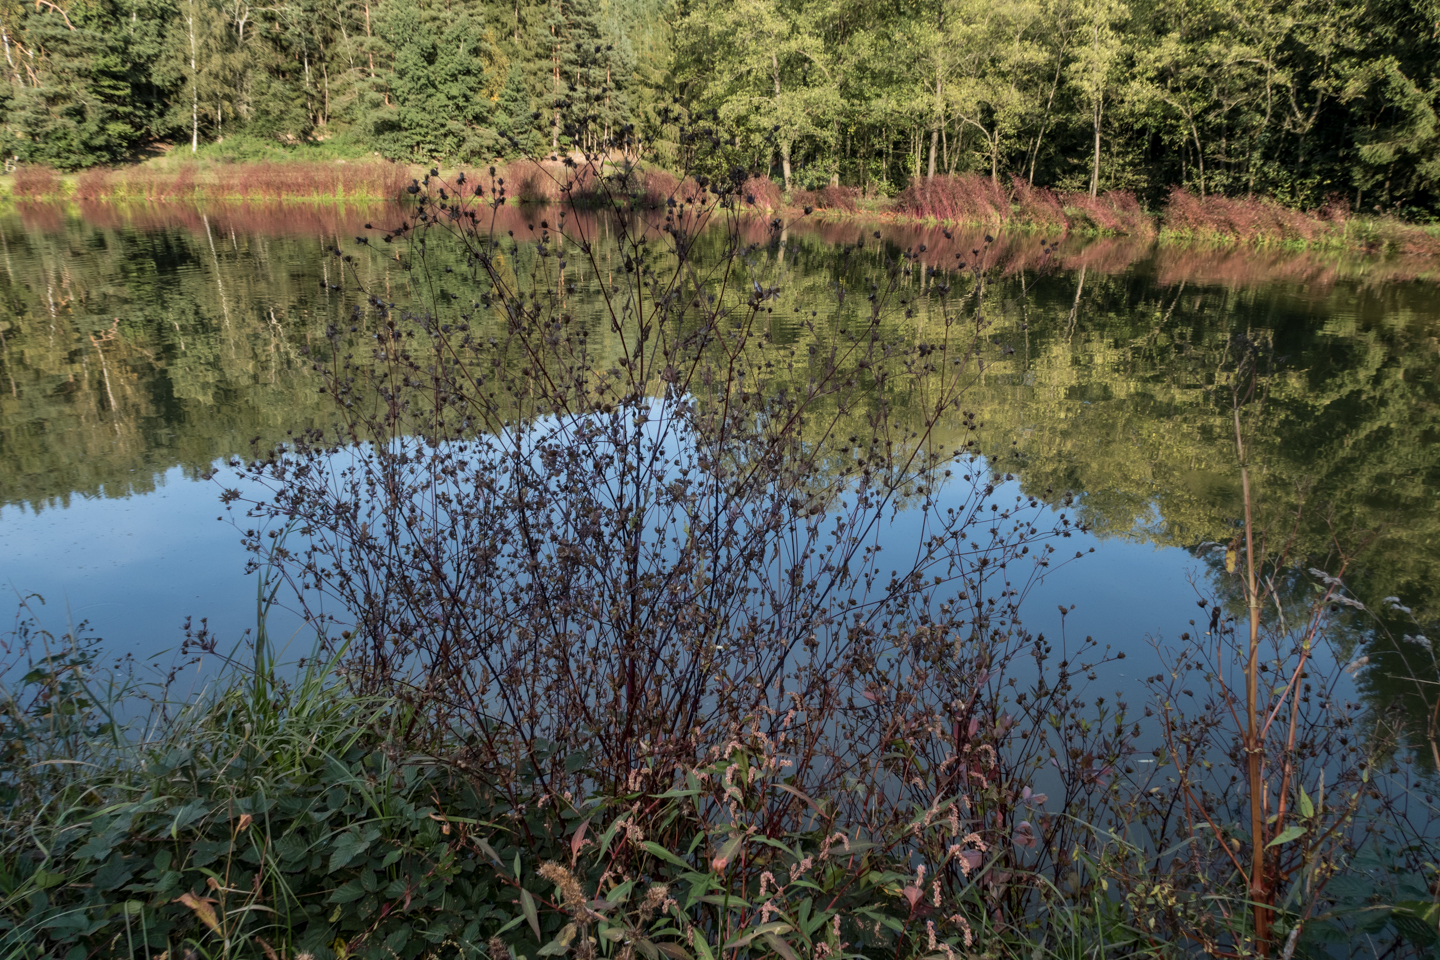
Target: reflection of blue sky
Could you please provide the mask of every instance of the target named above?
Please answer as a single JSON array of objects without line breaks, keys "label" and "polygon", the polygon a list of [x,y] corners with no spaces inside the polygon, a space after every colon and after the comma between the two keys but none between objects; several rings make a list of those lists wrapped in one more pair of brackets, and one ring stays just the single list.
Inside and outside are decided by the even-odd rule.
[{"label": "reflection of blue sky", "polygon": [[[184,617],[207,618],[226,651],[255,625],[255,576],[244,574],[247,555],[218,500],[220,483],[187,480],[177,467],[164,474],[153,492],[116,499],[73,498],[69,506],[34,513],[20,506],[0,508],[0,587],[45,596],[45,626],[57,632],[69,621],[88,620],[109,651],[168,661],[183,639]],[[1134,539],[1078,534],[1050,541],[1057,549],[1051,569],[1024,595],[1023,626],[1032,633],[1045,633],[1062,659],[1060,606],[1075,606],[1065,619],[1064,633],[1072,652],[1087,635],[1127,657],[1103,669],[1091,691],[1108,697],[1122,690],[1134,705],[1141,699],[1138,681],[1160,669],[1151,641],[1157,638],[1174,644],[1197,615],[1192,575],[1205,587],[1204,567],[1187,552]],[[294,613],[276,608],[268,625],[274,642],[289,649],[281,659],[292,660],[311,651],[311,639]],[[884,538],[881,566],[906,566],[918,534],[917,514],[902,514]],[[1030,557],[1011,564],[1007,572],[1018,590],[1031,578]],[[1003,508],[1014,503],[1020,487],[1014,481],[1000,484],[992,500]],[[1036,524],[1048,529],[1060,511],[1041,507]],[[222,470],[221,484],[236,486],[232,473]],[[985,593],[999,591],[994,580]],[[284,587],[278,602],[288,602]]]},{"label": "reflection of blue sky", "polygon": [[[1111,643],[1113,652],[1124,651],[1128,657],[1122,671],[1131,676],[1154,672],[1153,652],[1148,637],[1175,636],[1190,628],[1187,621],[1194,616],[1196,594],[1189,579],[1196,575],[1203,581],[1203,567],[1184,549],[1156,546],[1144,540],[1144,519],[1139,519],[1133,539],[1072,532],[1072,536],[1047,538],[1032,546],[1032,555],[1010,562],[1007,573],[1015,588],[1023,592],[1022,623],[1027,630],[1055,639],[1057,652],[1061,633],[1058,606],[1075,607],[1066,617],[1065,634],[1074,641],[1092,635],[1102,647]],[[893,529],[881,565],[899,566],[909,559],[902,551],[917,540],[918,528],[912,517],[901,516]],[[1040,531],[1056,526],[1062,513],[1075,522],[1078,510],[1020,506],[1020,515],[1033,517]],[[1014,506],[1022,495],[1019,481],[999,482],[990,501],[1004,510]],[[1056,547],[1049,567],[1025,590],[1035,568],[1032,560],[1047,543]],[[986,592],[992,594],[999,587],[993,580]],[[890,550],[903,555],[889,557]]]},{"label": "reflection of blue sky", "polygon": [[[247,555],[233,526],[215,519],[223,514],[216,483],[189,481],[177,466],[158,478],[155,491],[116,499],[73,497],[68,507],[47,508],[38,514],[14,505],[0,508],[0,586],[8,595],[38,593],[45,598],[44,626],[57,633],[70,621],[89,620],[93,632],[107,640],[106,649],[147,658],[179,649],[185,616],[206,617],[226,650],[255,624],[255,577],[244,574]],[[282,611],[271,612],[270,636],[281,644],[296,632],[300,620]],[[13,611],[13,600],[6,603],[5,618]]]}]

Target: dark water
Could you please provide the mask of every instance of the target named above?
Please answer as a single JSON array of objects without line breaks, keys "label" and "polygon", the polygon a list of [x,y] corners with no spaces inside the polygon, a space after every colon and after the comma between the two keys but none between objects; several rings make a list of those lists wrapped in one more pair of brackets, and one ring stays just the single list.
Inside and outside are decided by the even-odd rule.
[{"label": "dark water", "polygon": [[[1123,692],[1157,668],[1154,646],[1178,642],[1201,594],[1239,595],[1221,551],[1197,548],[1234,539],[1242,512],[1227,398],[1216,391],[1239,333],[1274,345],[1266,412],[1252,436],[1258,486],[1271,517],[1288,517],[1296,600],[1310,590],[1309,567],[1333,570],[1350,553],[1347,593],[1367,609],[1346,608],[1329,638],[1341,663],[1367,654],[1356,689],[1377,704],[1412,697],[1414,675],[1434,676],[1434,660],[1419,636],[1440,620],[1440,386],[1440,287],[1429,263],[1068,239],[1052,251],[1043,237],[978,235],[802,222],[757,252],[755,267],[783,289],[770,331],[777,342],[802,346],[810,310],[864,311],[863,278],[884,259],[909,249],[919,260],[901,297],[924,333],[937,281],[961,263],[982,266],[995,357],[965,403],[984,424],[983,448],[1023,491],[1054,503],[1071,491],[1093,532],[1075,539],[1085,557],[1050,574],[1028,599],[1031,628],[1056,632],[1064,604],[1069,634],[1090,636],[1130,655],[1100,682]],[[113,648],[153,657],[178,646],[185,617],[206,617],[223,638],[237,640],[255,619],[255,586],[234,528],[217,521],[219,485],[199,478],[222,459],[282,440],[287,431],[327,421],[327,406],[300,353],[350,308],[327,250],[397,211],[296,205],[282,208],[30,208],[0,216],[0,582],[22,594],[43,594],[52,628],[86,618]],[[366,286],[398,301],[407,297],[410,274],[379,252],[356,261]],[[302,654],[310,645],[298,620],[280,614],[270,628]],[[537,214],[512,214],[501,228],[528,237]],[[774,240],[754,223],[755,241]]]}]

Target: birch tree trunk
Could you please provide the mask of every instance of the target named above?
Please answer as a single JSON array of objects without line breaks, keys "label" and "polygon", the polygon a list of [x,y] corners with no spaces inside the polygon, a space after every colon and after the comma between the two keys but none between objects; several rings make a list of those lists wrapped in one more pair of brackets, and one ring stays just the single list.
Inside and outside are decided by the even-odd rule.
[{"label": "birch tree trunk", "polygon": [[198,57],[197,42],[195,31],[194,0],[190,1],[190,14],[186,17],[191,54],[190,63],[192,74],[192,155],[198,151],[198,70],[197,61]]}]

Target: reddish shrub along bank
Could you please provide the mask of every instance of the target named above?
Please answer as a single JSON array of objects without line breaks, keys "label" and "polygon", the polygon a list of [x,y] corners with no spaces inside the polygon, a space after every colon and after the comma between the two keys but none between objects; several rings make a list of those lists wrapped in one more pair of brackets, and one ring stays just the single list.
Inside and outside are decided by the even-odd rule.
[{"label": "reddish shrub along bank", "polygon": [[800,189],[791,191],[789,201],[790,207],[794,208],[814,210],[818,207],[818,193],[809,190]]},{"label": "reddish shrub along bank", "polygon": [[[410,180],[404,167],[380,161],[367,161],[358,163],[268,162],[237,164],[179,164],[169,168],[144,167],[86,170],[76,178],[74,197],[80,200],[160,200],[225,199],[274,200],[289,198],[388,198],[400,195]],[[19,199],[62,196],[63,184],[55,171],[41,167],[22,167],[12,176],[12,194]]]},{"label": "reddish shrub along bank", "polygon": [[[866,222],[837,218],[797,217],[791,225],[792,235],[812,236],[835,246],[887,243],[901,249],[915,249],[923,266],[944,269],[976,265],[1006,274],[1057,268],[1116,274],[1145,258],[1154,258],[1158,281],[1172,287],[1182,283],[1222,284],[1237,289],[1284,279],[1322,289],[1345,277],[1369,286],[1437,277],[1440,238],[1395,222],[1381,223],[1376,233],[1394,256],[1348,259],[1332,250],[1302,251],[1234,245],[1154,245],[1148,237],[1057,238],[1024,231],[978,227],[948,228],[894,220]],[[127,205],[82,199],[79,216],[101,229],[129,228],[143,231],[182,228],[203,236],[209,229],[217,239],[228,234],[274,236],[344,236],[355,233],[356,223],[372,222],[383,230],[405,216],[405,208],[388,204],[297,204],[274,201],[178,203]],[[26,229],[40,232],[61,230],[66,214],[66,203],[19,202],[14,207]],[[544,208],[508,204],[493,212],[492,226],[497,232],[530,232],[547,215]],[[737,226],[745,243],[764,243],[774,237],[768,220],[759,216],[742,218]],[[574,236],[594,236],[600,229],[600,213],[579,209],[568,214],[567,225]]]},{"label": "reddish shrub along bank", "polygon": [[1164,226],[1171,231],[1199,236],[1258,242],[1312,241],[1343,230],[1349,218],[1349,211],[1342,201],[1332,200],[1318,211],[1306,212],[1288,208],[1268,199],[1215,196],[1199,197],[1177,187],[1169,196],[1164,213]]},{"label": "reddish shrub along bank", "polygon": [[[1083,192],[1059,192],[1013,177],[1007,191],[986,176],[968,173],[915,181],[892,203],[892,216],[975,225],[992,230],[1008,223],[1023,223],[1049,231],[1083,229],[1138,238],[1154,237],[1158,226],[1174,234],[1249,243],[1337,241],[1375,251],[1391,251],[1410,259],[1440,258],[1440,234],[1391,219],[1367,220],[1353,228],[1345,201],[1335,198],[1316,211],[1297,211],[1267,199],[1199,196],[1179,188],[1172,191],[1158,221],[1145,213],[1132,193],[1114,190],[1092,197]],[[79,174],[74,181],[73,198],[83,202],[111,200],[273,202],[291,198],[381,199],[402,196],[411,179],[407,167],[379,160],[354,163],[268,162],[241,164],[186,164],[169,167],[96,168]],[[623,178],[607,174],[603,185],[591,168],[550,161],[519,161],[495,169],[512,201],[554,203],[567,196],[579,205],[605,205],[608,199],[625,197],[651,209],[698,198],[705,191],[696,183],[659,168],[634,169]],[[741,193],[750,208],[764,213],[788,209],[793,216],[805,208],[843,215],[860,213],[858,188],[827,186],[815,191],[795,191],[786,204],[776,183],[765,176],[746,181]],[[61,197],[65,186],[56,170],[25,165],[11,175],[11,196],[24,201]],[[474,179],[491,182],[483,172]]]},{"label": "reddish shrub along bank", "polygon": [[755,207],[771,210],[779,210],[782,205],[782,196],[779,186],[767,177],[752,177],[745,182],[742,188],[742,195],[748,198],[753,197]]},{"label": "reddish shrub along bank", "polygon": [[307,163],[236,165],[233,175],[237,189],[234,195],[260,199],[280,199],[289,196],[357,197],[364,196],[385,198],[398,196],[410,180],[404,168],[395,164],[374,161],[352,164]]},{"label": "reddish shrub along bank", "polygon": [[1034,186],[1022,178],[1017,176],[1012,179],[1016,208],[1016,213],[1021,220],[1041,227],[1067,229],[1068,223],[1063,206],[1054,192],[1048,188]]},{"label": "reddish shrub along bank", "polygon": [[664,205],[668,199],[673,198],[681,182],[676,176],[662,169],[652,169],[644,172],[641,178],[640,191],[640,203],[647,208],[656,208]]},{"label": "reddish shrub along bank", "polygon": [[565,182],[566,169],[562,164],[537,161],[517,161],[497,169],[497,182],[502,179],[507,197],[524,203],[545,202],[559,202],[561,185]]},{"label": "reddish shrub along bank", "polygon": [[834,185],[826,185],[820,192],[821,203],[824,209],[839,210],[844,212],[853,213],[857,211],[860,194],[859,188]]},{"label": "reddish shrub along bank", "polygon": [[833,211],[849,214],[858,213],[859,188],[831,185],[827,185],[816,191],[801,190],[792,192],[790,206],[802,209],[809,208],[814,210]]},{"label": "reddish shrub along bank", "polygon": [[1066,193],[1060,199],[1065,207],[1074,213],[1068,217],[1070,226],[1087,225],[1099,231],[1137,236],[1152,236],[1155,232],[1155,223],[1146,214],[1133,194],[1127,191],[1108,191],[1092,198],[1088,193]]},{"label": "reddish shrub along bank", "polygon": [[82,173],[77,179],[75,194],[76,199],[83,200],[97,200],[110,196],[114,190],[114,172],[107,168],[93,168]]},{"label": "reddish shrub along bank", "polygon": [[20,166],[12,176],[12,194],[18,198],[39,198],[57,194],[60,187],[60,180],[57,172],[47,166]]},{"label": "reddish shrub along bank", "polygon": [[1129,191],[1108,191],[1096,197],[1082,192],[1058,193],[1048,188],[1035,186],[1015,176],[1008,193],[992,179],[971,172],[953,176],[945,175],[913,182],[896,200],[896,211],[902,214],[927,219],[998,226],[1013,220],[1049,229],[1067,230],[1085,226],[1102,232],[1152,236],[1156,227]]},{"label": "reddish shrub along bank", "polygon": [[1378,231],[1380,245],[1389,248],[1396,249],[1406,256],[1432,258],[1440,257],[1440,236],[1417,227],[1394,221],[1382,221]]},{"label": "reddish shrub along bank", "polygon": [[896,199],[897,212],[922,218],[962,222],[973,222],[998,225],[1011,219],[1011,203],[999,185],[989,178],[970,173],[958,175],[938,175],[934,178],[914,180]]},{"label": "reddish shrub along bank", "polygon": [[[645,170],[640,179],[639,202],[643,207],[654,208],[665,206],[667,202],[673,199],[676,203],[693,202],[704,194],[703,188],[692,178],[681,179],[668,171],[657,168]],[[757,197],[757,203],[764,205]]]}]

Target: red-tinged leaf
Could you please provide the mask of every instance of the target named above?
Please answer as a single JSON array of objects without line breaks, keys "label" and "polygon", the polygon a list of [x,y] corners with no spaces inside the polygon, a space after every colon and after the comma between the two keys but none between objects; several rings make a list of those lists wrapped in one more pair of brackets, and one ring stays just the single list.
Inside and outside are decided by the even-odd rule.
[{"label": "red-tinged leaf", "polygon": [[572,856],[572,867],[576,861],[584,843],[584,838],[591,821],[587,819],[580,824],[577,828],[571,839],[570,844]]},{"label": "red-tinged leaf", "polygon": [[814,799],[790,784],[780,783],[774,784],[777,788],[793,795],[804,802],[818,813],[823,815],[823,811]]}]

